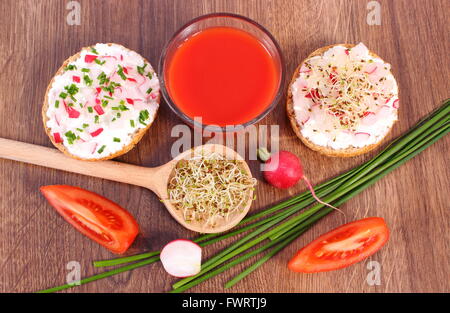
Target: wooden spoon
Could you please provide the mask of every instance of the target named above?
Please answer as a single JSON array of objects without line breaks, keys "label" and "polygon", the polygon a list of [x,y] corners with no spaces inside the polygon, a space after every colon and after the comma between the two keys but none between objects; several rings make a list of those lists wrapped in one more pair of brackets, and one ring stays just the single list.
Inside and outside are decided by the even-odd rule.
[{"label": "wooden spoon", "polygon": [[167,189],[169,180],[173,174],[173,169],[180,160],[190,158],[194,152],[200,149],[206,152],[215,152],[220,153],[228,159],[241,161],[242,169],[251,177],[251,171],[244,159],[235,151],[225,146],[216,144],[210,144],[197,147],[182,153],[172,160],[161,166],[153,168],[139,166],[113,161],[100,161],[96,162],[76,160],[65,155],[56,149],[0,138],[0,158],[4,158],[61,170],[130,184],[144,187],[149,189],[155,193],[162,201],[171,215],[181,224],[185,227],[191,230],[202,233],[216,233],[225,231],[233,227],[241,221],[247,213],[251,205],[253,197],[253,191],[249,191],[248,201],[245,207],[242,211],[230,216],[227,220],[224,219],[218,222],[215,227],[208,226],[198,222],[186,222],[181,211],[177,210],[168,200],[168,196]]}]

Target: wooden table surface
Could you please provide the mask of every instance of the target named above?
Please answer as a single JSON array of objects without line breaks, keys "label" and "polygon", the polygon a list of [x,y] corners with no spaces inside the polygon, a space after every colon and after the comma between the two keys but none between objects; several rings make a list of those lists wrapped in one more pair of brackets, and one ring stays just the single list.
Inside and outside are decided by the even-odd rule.
[{"label": "wooden table surface", "polygon": [[[404,132],[449,96],[449,28],[446,15],[450,8],[448,0],[409,0],[381,1],[381,25],[369,26],[366,22],[368,1],[319,0],[305,1],[274,0],[270,1],[243,1],[225,0],[93,1],[81,0],[81,26],[69,26],[66,22],[66,1],[58,0],[47,1],[1,0],[2,21],[0,28],[0,137],[47,146],[52,146],[43,129],[40,112],[47,84],[62,62],[82,47],[99,42],[116,42],[138,51],[156,67],[163,45],[179,27],[194,17],[211,12],[231,12],[248,16],[265,26],[279,42],[286,60],[288,78],[301,60],[318,47],[338,43],[357,43],[361,41],[391,64],[401,90],[400,121],[389,136],[389,140]],[[344,223],[346,218],[336,212],[328,216],[250,276],[230,290],[223,290],[223,283],[252,262],[248,262],[192,289],[198,292],[450,292],[449,275],[449,160],[450,142],[448,136],[341,207],[350,221],[368,216],[380,216],[385,218],[391,230],[391,238],[384,248],[369,259],[381,263],[381,285],[371,287],[366,283],[367,261],[338,271],[306,275],[295,274],[287,270],[286,263],[294,252],[317,236]],[[137,218],[141,232],[128,254],[158,249],[170,240],[177,238],[193,238],[195,234],[183,228],[173,220],[153,194],[141,188],[0,159],[0,292],[30,292],[64,283],[67,273],[66,264],[70,261],[80,261],[83,277],[95,273],[90,261],[114,257],[109,252],[77,232],[52,209],[39,192],[40,185],[69,184],[88,189],[110,198],[128,209]],[[309,150],[295,136],[285,116],[284,99],[260,124],[280,124],[280,148],[299,154],[306,166],[306,173],[314,183],[321,182],[369,159],[375,152],[349,159],[328,158]],[[167,292],[175,280],[167,275],[159,262],[145,267],[73,289],[69,292]],[[170,147],[177,138],[170,138],[171,127],[181,122],[162,101],[159,115],[155,123],[137,147],[119,160],[125,162],[153,167],[170,160]],[[287,191],[277,190],[261,182],[257,189],[257,199],[251,209],[252,213],[306,189],[301,183]],[[231,241],[207,247],[207,254],[211,255]],[[249,163],[255,176],[261,180],[257,161]]]}]

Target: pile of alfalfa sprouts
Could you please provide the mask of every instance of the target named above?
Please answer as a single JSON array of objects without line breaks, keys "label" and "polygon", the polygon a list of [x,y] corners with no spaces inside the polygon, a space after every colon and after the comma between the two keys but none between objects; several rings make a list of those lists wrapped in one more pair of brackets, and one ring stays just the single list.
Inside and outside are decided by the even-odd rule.
[{"label": "pile of alfalfa sprouts", "polygon": [[216,152],[206,152],[201,150],[195,152],[191,158],[179,161],[175,167],[173,177],[169,180],[168,189],[169,201],[179,210],[183,213],[185,221],[190,222],[195,221],[211,227],[215,227],[220,220],[226,220],[235,213],[243,210],[250,200],[251,191],[255,188],[257,181],[246,172],[243,165],[243,161],[237,160],[230,160],[221,154]]}]

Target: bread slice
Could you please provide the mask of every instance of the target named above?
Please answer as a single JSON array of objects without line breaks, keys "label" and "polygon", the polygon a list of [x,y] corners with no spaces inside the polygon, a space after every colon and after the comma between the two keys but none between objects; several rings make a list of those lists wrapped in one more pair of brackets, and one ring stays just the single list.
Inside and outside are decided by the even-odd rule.
[{"label": "bread slice", "polygon": [[[55,77],[64,73],[67,66],[79,58],[83,50],[91,50],[94,46],[83,47],[80,52],[79,52],[65,60],[61,66],[57,71],[51,80],[47,88],[42,109],[42,117],[45,131],[53,144],[58,149],[65,154],[71,157],[79,160],[94,161],[99,161],[111,159],[115,158],[124,154],[130,151],[142,138],[147,131],[151,126],[156,118],[157,113],[158,109],[156,110],[155,115],[152,121],[148,123],[145,128],[136,129],[136,132],[133,134],[131,142],[120,150],[110,154],[104,157],[96,158],[83,158],[73,154],[69,152],[65,145],[62,143],[57,143],[54,138],[49,127],[47,127],[47,122],[49,119],[47,116],[47,112],[49,108],[49,92],[52,87]],[[125,50],[133,51],[121,45],[113,43],[107,43],[108,46],[118,46]],[[159,105],[160,102],[160,96],[159,91],[156,100]],[[150,62],[140,55],[146,63],[150,64]]]},{"label": "bread slice", "polygon": [[[376,143],[359,148],[355,147],[351,147],[343,149],[334,149],[330,147],[318,145],[311,141],[301,134],[301,127],[297,121],[294,109],[294,102],[291,88],[293,83],[296,81],[300,74],[300,70],[303,64],[309,59],[315,56],[323,55],[326,51],[335,46],[343,46],[350,49],[356,45],[350,44],[336,44],[334,45],[324,46],[314,51],[304,60],[301,63],[296,69],[294,73],[288,88],[286,108],[288,117],[290,121],[293,130],[297,136],[307,147],[324,155],[332,157],[352,157],[366,153],[374,149],[379,146],[391,131],[394,123],[384,137]],[[368,52],[372,57],[381,59],[380,57],[371,51]]]}]

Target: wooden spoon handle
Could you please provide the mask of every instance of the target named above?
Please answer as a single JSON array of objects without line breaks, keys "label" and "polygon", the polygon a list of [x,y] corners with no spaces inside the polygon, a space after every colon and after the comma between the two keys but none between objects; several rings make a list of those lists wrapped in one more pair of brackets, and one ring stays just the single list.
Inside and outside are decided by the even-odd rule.
[{"label": "wooden spoon handle", "polygon": [[0,138],[0,158],[4,158],[61,170],[106,179],[149,188],[149,180],[156,175],[156,168],[148,168],[112,161],[96,161],[96,162],[76,160],[67,156],[55,149],[16,141]]}]

